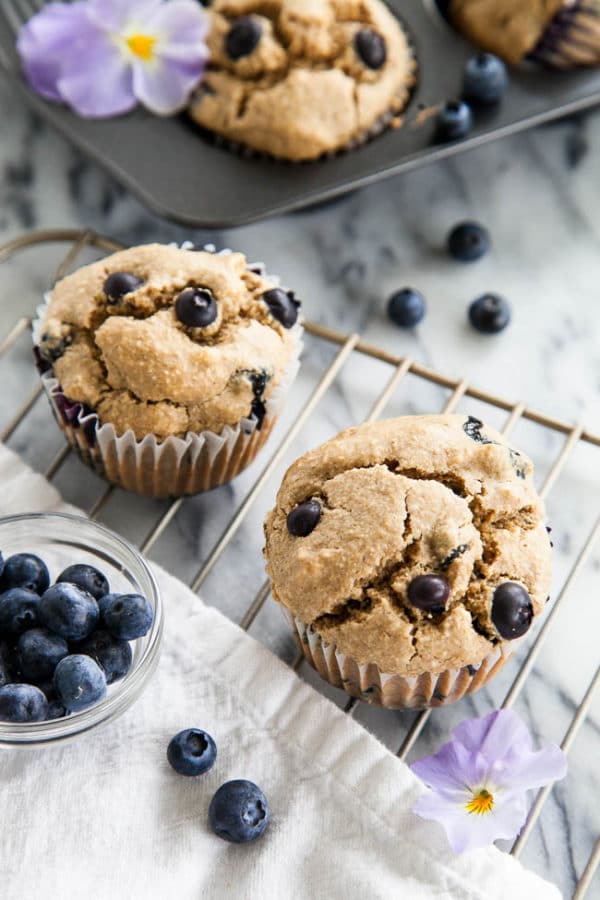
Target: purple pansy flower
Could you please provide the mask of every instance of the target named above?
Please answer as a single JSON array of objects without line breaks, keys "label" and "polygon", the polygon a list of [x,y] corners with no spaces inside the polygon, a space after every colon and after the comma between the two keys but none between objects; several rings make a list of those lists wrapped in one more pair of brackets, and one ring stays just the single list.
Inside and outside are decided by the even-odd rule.
[{"label": "purple pansy flower", "polygon": [[73,3],[50,3],[24,25],[19,34],[17,45],[26,77],[32,88],[47,99],[67,103],[82,117],[101,118],[122,114],[132,109],[138,101],[158,115],[169,115],[182,108],[203,75],[208,53],[204,40],[207,29],[207,17],[201,6],[194,0],[81,0]]},{"label": "purple pansy flower", "polygon": [[453,730],[452,739],[435,754],[415,762],[411,767],[430,790],[420,796],[412,810],[421,817],[439,822],[445,829],[452,848],[457,853],[491,844],[498,838],[516,838],[526,819],[528,806],[525,792],[564,777],[567,769],[566,757],[557,745],[549,745],[535,752],[529,731],[516,714],[509,710],[499,710],[481,718],[466,720]]}]

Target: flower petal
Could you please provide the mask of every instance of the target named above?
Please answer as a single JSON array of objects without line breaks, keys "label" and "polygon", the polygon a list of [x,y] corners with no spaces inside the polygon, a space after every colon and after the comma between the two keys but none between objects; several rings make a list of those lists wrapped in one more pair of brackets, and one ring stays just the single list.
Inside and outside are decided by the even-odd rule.
[{"label": "flower petal", "polygon": [[520,759],[514,760],[512,765],[505,770],[497,779],[498,785],[510,792],[523,792],[534,788],[538,788],[565,777],[567,770],[567,757],[557,745],[550,744],[538,751],[522,755]]},{"label": "flower petal", "polygon": [[151,64],[135,61],[133,65],[133,87],[135,95],[148,109],[158,115],[170,115],[176,112],[185,105],[192,91],[199,82],[202,70],[200,67],[189,67],[156,58]]},{"label": "flower petal", "polygon": [[412,764],[411,768],[426,785],[437,790],[460,792],[463,797],[469,796],[471,786],[477,784],[479,780],[472,768],[472,755],[459,742],[451,741],[442,746],[436,754],[420,759]]},{"label": "flower petal", "polygon": [[81,2],[70,4],[50,3],[28,21],[20,30],[17,41],[17,48],[27,80],[35,91],[50,100],[60,101],[62,98],[58,89],[58,83],[65,58],[78,46],[85,45],[94,38],[95,30],[87,15],[85,4]]},{"label": "flower petal", "polygon": [[452,736],[472,752],[481,752],[489,761],[506,756],[512,752],[529,751],[533,748],[530,734],[527,728],[520,718],[511,710],[497,710],[481,718],[465,720],[453,730]]},{"label": "flower petal", "polygon": [[104,35],[98,32],[96,41],[88,47],[85,58],[79,54],[71,54],[58,83],[58,88],[63,98],[81,116],[91,118],[103,118],[125,113],[136,105],[136,98],[133,89],[131,68],[115,44]]},{"label": "flower petal", "polygon": [[98,27],[106,31],[115,32],[121,31],[130,25],[144,25],[148,22],[148,18],[155,12],[156,8],[162,5],[162,0],[88,0],[89,15]]},{"label": "flower petal", "polygon": [[516,837],[525,822],[527,811],[524,795],[517,795],[496,800],[493,811],[480,815],[469,813],[464,806],[459,805],[445,797],[428,792],[418,798],[413,810],[419,816],[426,819],[436,821],[444,827],[450,844],[455,853],[460,853],[489,845],[498,839]]}]

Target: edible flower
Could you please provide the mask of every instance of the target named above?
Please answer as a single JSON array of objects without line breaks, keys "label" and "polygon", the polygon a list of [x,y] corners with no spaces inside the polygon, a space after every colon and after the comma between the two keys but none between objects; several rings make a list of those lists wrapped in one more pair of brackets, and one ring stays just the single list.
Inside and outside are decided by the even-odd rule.
[{"label": "edible flower", "polygon": [[139,102],[152,112],[162,116],[171,115],[183,107],[202,77],[208,56],[204,40],[207,30],[207,16],[199,3],[189,0],[80,0],[72,3],[48,3],[20,29],[17,46],[26,78],[32,88],[48,100],[67,103],[80,117],[103,118],[127,113]]},{"label": "edible flower", "polygon": [[481,718],[465,720],[452,731],[452,739],[435,754],[415,762],[411,767],[428,788],[418,799],[412,810],[421,817],[439,822],[444,828],[453,850],[457,853],[489,845],[499,838],[511,839],[517,836],[525,822],[528,810],[527,791],[563,778],[567,769],[566,757],[557,745],[548,745],[536,751],[528,728],[512,710],[499,710]]}]

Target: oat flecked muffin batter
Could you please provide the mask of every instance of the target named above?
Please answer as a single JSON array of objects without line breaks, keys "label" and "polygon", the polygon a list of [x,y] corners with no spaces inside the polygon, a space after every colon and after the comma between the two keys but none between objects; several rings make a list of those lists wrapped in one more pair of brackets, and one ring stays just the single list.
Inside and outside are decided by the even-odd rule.
[{"label": "oat flecked muffin batter", "polygon": [[600,3],[596,0],[449,0],[449,17],[455,26],[477,45],[500,56],[511,64],[517,64],[528,58],[557,68],[568,68],[584,65],[600,65]]},{"label": "oat flecked muffin batter", "polygon": [[[221,255],[160,245],[146,245],[122,251],[83,268],[59,282],[53,290],[43,325],[39,350],[44,359],[51,363],[66,397],[97,411],[101,422],[111,422],[119,435],[131,428],[138,440],[151,433],[160,438],[211,429],[216,432],[260,411],[262,405],[279,383],[294,350],[289,327],[297,320],[297,305],[291,296],[248,267],[242,253]],[[284,306],[289,319],[280,311]]]},{"label": "oat flecked muffin batter", "polygon": [[[314,635],[360,665],[406,677],[426,675],[432,692],[432,677],[448,670],[465,670],[465,694],[479,666],[496,648],[524,634],[546,603],[551,578],[550,545],[544,522],[544,510],[533,483],[531,461],[510,447],[500,435],[472,417],[453,415],[400,418],[351,428],[302,457],[289,468],[265,525],[267,568],[275,598]],[[336,676],[330,679],[348,689],[347,678]]]},{"label": "oat flecked muffin batter", "polygon": [[190,115],[199,124],[224,137],[270,155],[296,161],[309,160],[349,146],[353,142],[367,136],[370,129],[383,125],[382,117],[399,113],[407,102],[414,81],[415,63],[401,24],[381,0],[214,0],[208,11],[212,23],[208,38],[210,64],[206,76],[190,105]]}]

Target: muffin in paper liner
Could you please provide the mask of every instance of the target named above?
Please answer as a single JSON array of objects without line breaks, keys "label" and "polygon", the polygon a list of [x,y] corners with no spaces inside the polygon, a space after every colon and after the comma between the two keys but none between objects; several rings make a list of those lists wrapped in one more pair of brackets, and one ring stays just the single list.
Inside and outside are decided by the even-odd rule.
[{"label": "muffin in paper liner", "polygon": [[304,623],[284,608],[284,613],[292,626],[295,638],[306,659],[321,676],[334,687],[341,688],[350,696],[380,707],[392,709],[423,709],[448,705],[478,690],[489,682],[504,665],[514,652],[513,645],[501,642],[476,666],[470,665],[437,673],[425,672],[414,677],[391,673],[383,673],[375,663],[360,664],[350,656],[341,652],[332,644],[327,644],[313,627]]},{"label": "muffin in paper liner", "polygon": [[[383,62],[366,63],[351,46],[324,51],[334,33],[333,47],[339,40],[339,28],[349,24],[328,18],[335,5],[287,10],[285,0],[277,0],[262,26],[263,30],[255,47],[232,60],[226,53],[222,17],[234,13],[227,3],[213,5],[214,24],[209,35],[212,63],[202,83],[191,98],[187,114],[215,144],[246,158],[263,158],[295,165],[322,159],[330,159],[359,147],[401,122],[414,90],[418,69],[415,45],[403,22],[380,0],[367,0],[353,25],[385,39]],[[362,84],[360,72],[383,74],[383,82],[365,81],[366,90],[357,103],[360,123],[340,134],[338,112],[347,109],[352,100],[346,95],[340,96],[338,83],[310,82],[311,75],[321,79],[333,72],[352,78],[355,98]],[[264,18],[264,5],[257,0],[233,0],[243,20]],[[394,72],[397,76],[393,90],[383,88],[384,104],[377,91]],[[252,105],[255,90],[258,99],[267,90],[269,99],[256,110]],[[320,115],[307,126],[307,117],[319,111]],[[337,133],[327,133],[327,128],[337,125]],[[285,59],[285,78],[279,67]],[[229,83],[221,83],[225,75]]]},{"label": "muffin in paper liner", "polygon": [[576,0],[565,4],[556,14],[545,30],[529,58],[534,61],[553,68],[568,69],[583,66],[600,66],[600,0]]},{"label": "muffin in paper liner", "polygon": [[[289,364],[271,396],[265,399],[265,414],[261,422],[254,414],[241,420],[237,425],[225,425],[219,433],[208,429],[197,433],[187,433],[184,437],[170,436],[161,441],[152,433],[139,440],[131,429],[119,436],[110,422],[102,423],[93,410],[65,396],[51,366],[40,359],[38,349],[43,321],[50,295],[46,295],[32,326],[33,341],[43,386],[56,420],[72,448],[85,463],[112,484],[150,498],[178,497],[207,491],[229,482],[251,464],[268,439],[276,423],[284,398],[299,369],[303,330],[300,321],[288,331],[294,347]],[[248,267],[267,275],[263,265],[259,263]],[[280,282],[275,276],[269,275],[275,287]],[[212,244],[203,248],[209,252],[216,252]],[[192,249],[187,242],[181,249]]]}]

